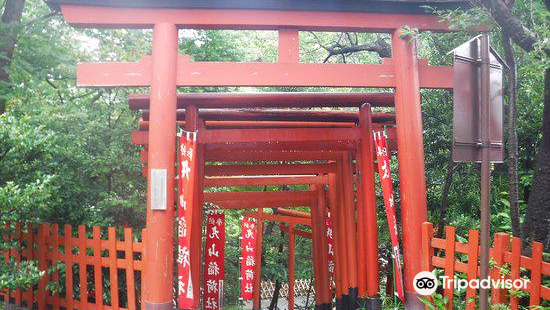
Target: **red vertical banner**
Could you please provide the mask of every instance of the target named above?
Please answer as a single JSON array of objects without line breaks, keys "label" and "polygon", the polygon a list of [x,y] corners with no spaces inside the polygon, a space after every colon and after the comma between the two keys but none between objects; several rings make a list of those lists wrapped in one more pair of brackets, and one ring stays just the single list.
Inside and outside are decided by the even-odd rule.
[{"label": "red vertical banner", "polygon": [[330,211],[327,211],[326,224],[327,228],[326,229],[327,236],[328,254],[327,252],[328,258],[328,267],[330,279],[329,284],[330,282],[330,289],[334,288],[334,252],[333,229],[333,225]]},{"label": "red vertical banner", "polygon": [[225,214],[221,213],[213,213],[208,215],[207,220],[206,242],[205,249],[204,293],[204,305],[203,309],[223,309],[223,295],[225,270],[224,266],[225,246]]},{"label": "red vertical banner", "polygon": [[178,304],[178,308],[183,309],[189,309],[194,307],[193,287],[190,264],[190,252],[192,216],[192,208],[195,190],[196,156],[197,152],[196,147],[196,133],[186,132],[184,131],[180,133],[179,158],[178,191],[177,225],[178,245],[177,261],[178,267],[178,288],[177,292]]},{"label": "red vertical banner", "polygon": [[375,132],[374,137],[376,148],[376,153],[383,196],[387,219],[392,246],[392,254],[394,262],[395,282],[396,293],[399,299],[404,303],[403,278],[401,267],[401,259],[398,235],[395,205],[391,172],[389,154],[387,147],[386,138],[385,134],[382,132]]},{"label": "red vertical banner", "polygon": [[256,247],[257,229],[255,220],[249,218],[245,218],[242,220],[241,243],[241,273],[240,277],[241,283],[241,300],[249,300],[253,299],[253,294],[255,271],[255,255]]}]

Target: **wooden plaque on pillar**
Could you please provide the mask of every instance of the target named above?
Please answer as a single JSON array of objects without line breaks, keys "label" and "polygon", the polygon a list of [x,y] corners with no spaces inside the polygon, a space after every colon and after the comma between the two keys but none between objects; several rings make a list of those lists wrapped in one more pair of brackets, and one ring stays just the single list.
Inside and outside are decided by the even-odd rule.
[{"label": "wooden plaque on pillar", "polygon": [[[480,100],[480,48],[478,36],[456,48],[452,51],[454,55],[454,81],[453,128],[453,162],[481,162],[481,156],[480,121],[481,117]],[[491,145],[490,158],[491,162],[500,163],[504,160],[503,125],[503,91],[502,80],[503,76],[502,69],[504,63],[498,54],[491,47],[490,60],[490,137]]]}]

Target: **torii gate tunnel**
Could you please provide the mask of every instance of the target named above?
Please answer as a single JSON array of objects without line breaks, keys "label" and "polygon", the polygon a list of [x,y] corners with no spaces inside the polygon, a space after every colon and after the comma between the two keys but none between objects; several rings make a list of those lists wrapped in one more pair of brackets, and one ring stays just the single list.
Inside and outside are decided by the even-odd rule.
[{"label": "torii gate tunnel", "polygon": [[[143,145],[142,161],[147,163],[144,172],[150,185],[152,169],[164,169],[166,173],[164,192],[167,209],[157,211],[151,208],[151,185],[148,186],[146,244],[144,250],[143,304],[147,310],[167,310],[173,308],[175,169],[177,123],[190,131],[198,131],[198,177],[194,179],[197,190],[192,206],[194,223],[191,233],[191,266],[195,298],[194,310],[200,308],[202,218],[204,201],[215,203],[222,209],[258,209],[250,214],[260,220],[285,221],[287,231],[312,236],[317,309],[332,309],[332,295],[329,286],[326,258],[320,255],[327,247],[324,226],[327,206],[335,216],[335,299],[366,300],[368,307],[376,308],[379,295],[378,236],[377,230],[373,141],[372,129],[386,126],[391,149],[398,151],[406,309],[423,309],[413,288],[413,278],[421,269],[421,225],[427,218],[420,88],[453,88],[453,68],[448,66],[430,66],[426,59],[417,58],[415,41],[400,37],[403,26],[438,32],[451,31],[437,16],[423,13],[418,3],[402,2],[338,1],[334,0],[270,1],[217,0],[193,1],[159,0],[155,1],[49,0],[50,4],[60,9],[68,23],[76,27],[105,28],[153,28],[153,53],[134,63],[82,63],[77,66],[77,85],[88,87],[150,87],[150,95],[130,95],[130,107],[144,111],[140,129],[133,137],[134,143]],[[278,60],[274,62],[194,62],[186,55],[178,55],[178,29],[278,30]],[[301,63],[299,57],[299,31],[377,32],[391,34],[392,56],[377,64]],[[394,91],[383,93],[215,93],[177,94],[178,86],[289,86],[386,88]],[[207,187],[310,184],[307,191],[243,192],[203,192]],[[263,213],[262,208],[285,207],[278,216]],[[394,107],[394,113],[373,113],[370,107]],[[355,107],[355,110],[311,110],[312,107]],[[299,206],[311,207],[309,218],[291,209]],[[293,227],[305,220],[312,226],[311,233]],[[259,279],[255,284],[254,309],[259,309]],[[285,164],[264,164],[278,160]],[[252,162],[243,166],[234,162]]]}]

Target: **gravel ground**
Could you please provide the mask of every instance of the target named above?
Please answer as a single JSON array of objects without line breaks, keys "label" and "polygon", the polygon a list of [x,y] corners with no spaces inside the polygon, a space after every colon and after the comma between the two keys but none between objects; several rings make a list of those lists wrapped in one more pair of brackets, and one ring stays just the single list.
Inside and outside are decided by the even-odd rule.
[{"label": "gravel ground", "polygon": [[[295,309],[300,309],[300,308],[305,306],[306,301],[306,297],[304,296],[298,296],[296,297],[295,298]],[[288,308],[288,300],[285,298],[279,298],[278,302],[277,307],[278,310],[287,310]],[[261,309],[268,309],[269,305],[271,301],[270,299],[265,299],[261,301]],[[247,301],[245,304],[245,309],[251,309],[252,307],[252,301]],[[309,303],[312,304],[312,298],[314,297],[310,297]]]}]

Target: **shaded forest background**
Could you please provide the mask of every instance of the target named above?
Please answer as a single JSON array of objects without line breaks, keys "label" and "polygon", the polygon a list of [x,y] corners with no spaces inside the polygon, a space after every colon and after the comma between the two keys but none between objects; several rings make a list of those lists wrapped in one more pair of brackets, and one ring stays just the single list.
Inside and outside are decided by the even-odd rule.
[{"label": "shaded forest background", "polygon": [[[151,52],[151,30],[93,30],[72,28],[40,0],[0,0],[2,20],[0,27],[0,110],[5,111],[0,117],[0,225],[7,221],[27,221],[143,228],[145,223],[145,182],[141,175],[139,148],[131,144],[131,131],[137,129],[139,114],[129,110],[127,100],[128,93],[146,93],[147,89],[76,88],[75,83],[75,65],[83,61],[136,61],[143,55]],[[413,29],[404,29],[419,44],[419,53],[434,65],[452,63],[452,57],[445,53],[477,34],[467,30],[469,26],[484,23],[491,27],[491,39],[498,52],[505,57],[513,70],[507,72],[505,107],[506,113],[507,163],[494,165],[492,196],[492,231],[509,233],[543,242],[549,248],[550,168],[537,162],[550,162],[550,104],[545,96],[545,73],[548,67],[549,12],[543,1],[520,0],[515,3],[495,0],[476,3],[473,10],[436,12],[457,28],[457,32],[445,34],[418,33]],[[455,164],[450,161],[452,106],[452,92],[443,90],[422,90],[422,102],[429,219],[437,225],[455,225],[459,235],[465,236],[469,228],[479,228],[479,167],[475,164]],[[202,61],[275,61],[277,54],[277,33],[268,31],[196,31],[180,30],[180,52]],[[378,63],[391,55],[390,37],[386,34],[320,33],[302,32],[300,50],[302,62]],[[286,281],[285,252],[286,238],[276,225],[267,225],[264,250],[265,264],[261,274],[267,281]],[[11,262],[0,262],[0,287],[15,287],[28,285],[37,279],[38,271],[31,263],[25,274]],[[227,255],[226,278],[237,280],[239,212],[228,212],[228,232]],[[239,91],[369,91],[369,89],[279,88],[180,88],[180,92]],[[298,238],[296,278],[312,278],[309,241]],[[386,262],[390,254],[382,201],[378,198],[381,260]],[[503,2],[517,20],[529,33],[523,36],[500,20],[498,7]],[[226,297],[230,303],[237,300],[238,288],[228,285]],[[395,185],[400,185],[394,159]],[[0,241],[0,251],[10,244]],[[388,266],[383,275],[390,275]]]}]

